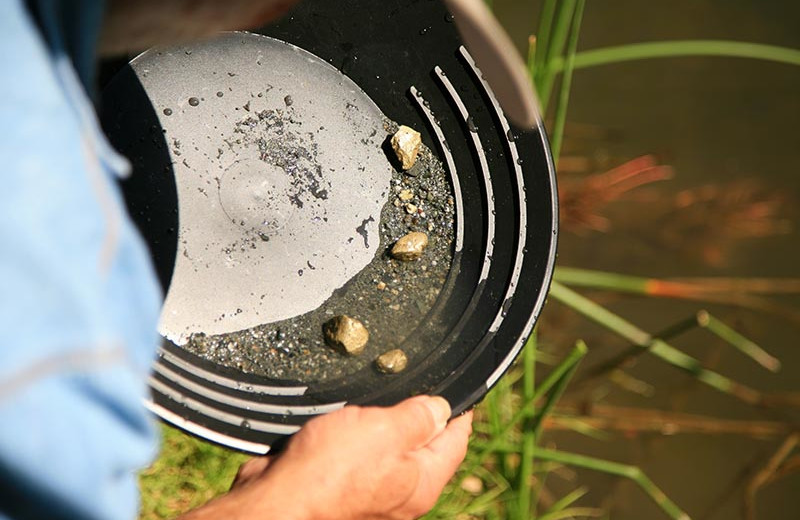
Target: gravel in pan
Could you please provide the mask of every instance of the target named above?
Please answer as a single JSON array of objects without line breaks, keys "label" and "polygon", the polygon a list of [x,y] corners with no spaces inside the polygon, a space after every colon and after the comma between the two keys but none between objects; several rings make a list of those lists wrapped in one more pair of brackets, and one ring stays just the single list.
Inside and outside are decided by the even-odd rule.
[{"label": "gravel in pan", "polygon": [[[202,334],[193,334],[185,348],[214,362],[249,373],[298,382],[322,382],[343,377],[363,369],[375,370],[378,356],[402,345],[408,365],[435,345],[405,345],[404,341],[422,321],[436,300],[449,272],[453,256],[454,228],[454,206],[452,190],[441,162],[422,144],[411,172],[394,171],[380,221],[380,251],[368,265],[315,310],[299,316],[233,333],[210,336]],[[360,356],[347,356],[326,346],[323,324],[340,315],[356,316],[369,333],[369,340]],[[400,261],[392,256],[391,249],[399,240],[413,231],[427,236],[427,246],[414,261]],[[386,122],[387,137],[397,132],[397,125]],[[354,239],[361,239],[357,230],[353,230]]]}]

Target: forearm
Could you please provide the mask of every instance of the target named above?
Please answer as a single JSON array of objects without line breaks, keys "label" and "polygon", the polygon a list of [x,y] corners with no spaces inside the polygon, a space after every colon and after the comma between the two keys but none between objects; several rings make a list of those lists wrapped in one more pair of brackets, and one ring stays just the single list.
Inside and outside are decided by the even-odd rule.
[{"label": "forearm", "polygon": [[271,478],[265,478],[234,489],[196,509],[192,510],[181,516],[176,520],[215,520],[223,518],[227,520],[269,520],[273,519],[288,520],[312,520],[313,517],[301,501],[292,498],[292,495],[281,489],[280,485]]}]

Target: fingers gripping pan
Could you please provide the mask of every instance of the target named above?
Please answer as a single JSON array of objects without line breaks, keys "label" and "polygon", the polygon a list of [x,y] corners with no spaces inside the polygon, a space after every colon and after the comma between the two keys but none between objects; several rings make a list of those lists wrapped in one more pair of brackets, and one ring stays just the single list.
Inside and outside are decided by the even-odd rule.
[{"label": "fingers gripping pan", "polygon": [[[104,89],[102,119],[115,145],[133,161],[134,175],[123,186],[129,210],[146,238],[167,293],[159,329],[165,338],[150,381],[152,399],[147,405],[162,418],[202,437],[245,451],[264,453],[315,415],[341,408],[347,403],[385,405],[422,392],[446,396],[457,414],[479,401],[515,359],[541,310],[554,263],[557,213],[553,168],[541,122],[528,132],[511,126],[469,52],[462,45],[450,14],[441,3],[398,0],[384,2],[307,0],[281,21],[256,33],[228,33],[213,41],[145,52],[121,70]],[[328,347],[323,340],[322,323],[343,313],[360,319],[370,333],[362,354],[348,357]],[[403,172],[388,139],[403,124],[421,132],[422,146],[415,166]],[[389,254],[394,241],[410,231],[425,233],[429,242],[421,258],[411,262],[398,261]],[[391,349],[403,349],[409,362],[405,371],[387,375],[376,369],[375,358]]]}]

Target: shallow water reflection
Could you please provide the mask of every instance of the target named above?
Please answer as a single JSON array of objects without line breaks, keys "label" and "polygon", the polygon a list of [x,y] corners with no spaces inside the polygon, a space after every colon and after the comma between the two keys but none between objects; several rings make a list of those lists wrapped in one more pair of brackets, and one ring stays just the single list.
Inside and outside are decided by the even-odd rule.
[{"label": "shallow water reflection", "polygon": [[[559,264],[649,276],[711,276],[800,277],[797,233],[800,225],[795,207],[800,197],[800,130],[800,67],[734,58],[681,58],[634,62],[575,71],[559,183],[582,182],[588,172],[603,172],[644,154],[654,154],[656,163],[673,167],[674,179],[637,188],[598,209],[600,220],[583,234],[562,233]],[[680,427],[667,424],[661,432],[640,431],[641,424],[632,420],[628,429],[615,427],[611,441],[599,441],[564,432],[548,435],[559,448],[640,465],[663,490],[696,519],[742,519],[742,497],[747,484],[782,442],[784,433],[756,439],[742,434],[678,434]],[[734,39],[800,48],[800,4],[717,0],[665,2],[587,2],[579,49],[666,39]],[[624,297],[599,299],[649,332],[657,332],[705,307],[783,361],[782,372],[771,374],[703,330],[688,331],[673,344],[722,373],[765,392],[797,392],[800,352],[797,348],[799,297],[777,299],[782,308],[794,308],[794,318],[724,305]],[[642,356],[628,374],[653,385],[654,394],[647,398],[611,385],[590,395],[601,406],[639,407],[737,420],[799,419],[788,410],[760,411],[708,388],[651,357]],[[564,348],[580,335],[592,349],[584,368],[621,353],[627,345],[552,303],[546,308],[542,337]],[[662,514],[634,484],[580,471],[576,480],[592,489],[582,503],[611,506],[614,519],[663,518]],[[800,487],[800,475],[795,474],[763,488],[757,495],[757,518],[792,519],[800,518],[800,502],[793,496]],[[494,7],[522,48],[533,30],[539,6],[526,1],[495,0]],[[554,474],[547,482],[557,497],[576,487],[576,483]],[[588,394],[572,393],[565,402],[584,406]]]}]

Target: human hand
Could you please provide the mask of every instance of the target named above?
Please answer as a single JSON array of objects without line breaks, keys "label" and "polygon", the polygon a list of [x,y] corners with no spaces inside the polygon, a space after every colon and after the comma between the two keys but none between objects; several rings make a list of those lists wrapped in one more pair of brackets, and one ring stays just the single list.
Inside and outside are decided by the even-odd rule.
[{"label": "human hand", "polygon": [[451,410],[444,398],[417,396],[390,408],[350,406],[310,421],[290,440],[284,453],[274,457],[255,458],[243,465],[229,494],[187,515],[184,520],[221,517],[246,519],[265,518],[331,520],[370,519],[401,520],[419,517],[433,506],[465,455],[471,429],[472,413],[468,413],[446,424]]}]

